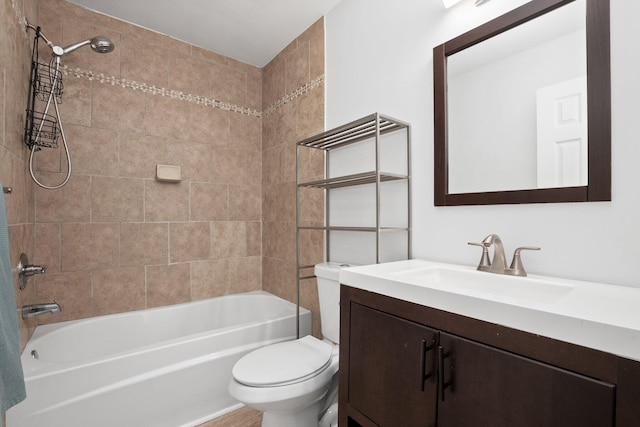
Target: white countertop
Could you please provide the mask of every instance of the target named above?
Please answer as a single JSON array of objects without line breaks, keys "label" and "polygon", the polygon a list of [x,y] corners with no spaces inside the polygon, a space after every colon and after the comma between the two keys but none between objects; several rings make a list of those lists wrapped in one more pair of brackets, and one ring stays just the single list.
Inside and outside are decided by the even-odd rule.
[{"label": "white countertop", "polygon": [[[446,267],[474,271],[473,267],[445,264],[416,259],[410,260],[348,268],[340,270],[340,282],[353,287],[442,310],[603,351],[634,360],[640,361],[640,288],[636,288],[613,285],[529,275],[533,283],[538,279],[570,286],[571,290],[558,298],[521,298],[477,292],[470,285],[463,288],[452,288],[407,275],[402,272],[429,267]],[[480,274],[501,277],[492,273],[476,272]]]}]

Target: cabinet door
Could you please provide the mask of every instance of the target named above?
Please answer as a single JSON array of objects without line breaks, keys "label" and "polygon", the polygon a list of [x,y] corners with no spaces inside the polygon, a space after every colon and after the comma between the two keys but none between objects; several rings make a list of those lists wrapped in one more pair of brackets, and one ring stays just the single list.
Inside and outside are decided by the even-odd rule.
[{"label": "cabinet door", "polygon": [[495,427],[606,427],[614,425],[615,385],[593,379],[445,333],[441,333],[439,350],[442,354],[443,375],[438,410],[438,427],[449,427],[489,426]]},{"label": "cabinet door", "polygon": [[349,404],[360,411],[380,427],[398,427],[427,426],[432,427],[436,425],[436,407],[435,352],[437,335],[436,331],[418,324],[351,302],[351,313],[349,355]]}]

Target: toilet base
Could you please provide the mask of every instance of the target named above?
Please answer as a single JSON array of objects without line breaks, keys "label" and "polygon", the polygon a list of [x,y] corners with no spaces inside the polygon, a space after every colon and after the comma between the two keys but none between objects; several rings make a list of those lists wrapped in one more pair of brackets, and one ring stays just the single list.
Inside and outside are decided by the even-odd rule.
[{"label": "toilet base", "polygon": [[301,411],[293,413],[263,413],[262,427],[318,427],[318,416],[321,409],[322,401],[320,400],[302,409]]}]

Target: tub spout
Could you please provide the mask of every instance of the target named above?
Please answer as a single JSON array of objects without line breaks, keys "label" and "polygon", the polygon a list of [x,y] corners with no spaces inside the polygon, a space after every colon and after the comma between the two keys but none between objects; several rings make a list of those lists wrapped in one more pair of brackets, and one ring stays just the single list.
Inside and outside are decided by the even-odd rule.
[{"label": "tub spout", "polygon": [[62,311],[61,307],[54,299],[53,303],[40,304],[28,305],[22,307],[22,318],[26,319],[38,316],[47,313],[57,313]]}]

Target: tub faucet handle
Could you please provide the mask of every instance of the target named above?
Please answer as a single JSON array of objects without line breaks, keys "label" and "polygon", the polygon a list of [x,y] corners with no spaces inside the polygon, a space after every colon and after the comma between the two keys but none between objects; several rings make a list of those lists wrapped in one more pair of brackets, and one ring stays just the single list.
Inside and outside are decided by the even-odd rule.
[{"label": "tub faucet handle", "polygon": [[32,265],[27,265],[22,268],[21,273],[22,274],[26,276],[31,276],[37,274],[43,274],[46,272],[46,268],[44,266]]},{"label": "tub faucet handle", "polygon": [[29,264],[28,256],[24,253],[21,253],[17,267],[19,283],[19,289],[22,290],[26,289],[28,277],[38,274],[45,274],[46,270],[45,266],[33,265]]}]

